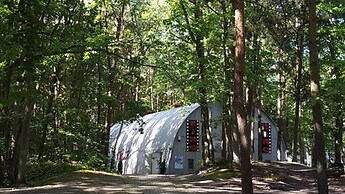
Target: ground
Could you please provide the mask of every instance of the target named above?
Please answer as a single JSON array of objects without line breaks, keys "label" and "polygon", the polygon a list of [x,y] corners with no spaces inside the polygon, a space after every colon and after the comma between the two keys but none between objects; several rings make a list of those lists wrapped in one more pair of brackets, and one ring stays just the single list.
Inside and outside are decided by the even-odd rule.
[{"label": "ground", "polygon": [[[123,176],[106,173],[88,171],[80,172],[76,172],[68,176],[64,176],[49,182],[48,185],[32,187],[6,188],[0,188],[0,193],[10,193],[14,194],[23,193],[79,193],[145,193],[149,194],[168,193],[209,193],[213,194],[228,193],[241,193],[241,183],[240,178],[224,178],[223,174],[230,174],[224,169],[221,175],[222,170],[215,171],[217,176],[206,176],[207,172],[191,175],[121,175]],[[303,193],[307,194],[312,193],[317,193],[317,185],[315,181],[315,170],[306,166],[293,163],[255,163],[253,166],[253,181],[254,193]],[[345,193],[345,176],[329,177],[329,193]]]}]

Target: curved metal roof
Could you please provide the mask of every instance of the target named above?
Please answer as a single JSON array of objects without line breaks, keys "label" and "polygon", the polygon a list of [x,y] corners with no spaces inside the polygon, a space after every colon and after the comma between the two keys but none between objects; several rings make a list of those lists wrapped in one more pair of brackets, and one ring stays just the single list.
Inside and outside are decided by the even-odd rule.
[{"label": "curved metal roof", "polygon": [[[137,121],[130,123],[125,120],[120,134],[121,123],[117,123],[111,128],[110,135],[110,151],[115,147],[116,138],[118,138],[115,153],[126,153],[128,158],[144,159],[142,155],[148,152],[154,152],[167,149],[172,148],[175,137],[178,131],[186,118],[195,110],[200,106],[196,103],[189,106],[174,108],[172,109],[143,116],[142,118],[145,123],[143,127],[144,130],[142,135],[138,130],[139,126]],[[110,153],[110,157],[112,154]]]}]

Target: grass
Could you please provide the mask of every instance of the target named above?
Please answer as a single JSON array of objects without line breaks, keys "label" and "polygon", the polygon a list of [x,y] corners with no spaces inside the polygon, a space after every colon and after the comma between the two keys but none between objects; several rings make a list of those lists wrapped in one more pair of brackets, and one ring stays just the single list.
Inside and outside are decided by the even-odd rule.
[{"label": "grass", "polygon": [[211,179],[224,179],[237,178],[241,176],[240,171],[236,170],[222,169],[219,169],[209,172],[206,173],[205,177]]},{"label": "grass", "polygon": [[[279,171],[275,169],[261,168],[268,164],[262,163],[256,163],[253,167],[253,177],[257,177],[262,180],[269,182],[276,182],[280,181],[283,182],[291,182],[296,181],[295,179],[288,174]],[[206,174],[204,176],[206,179],[219,180],[229,179],[234,178],[239,178],[241,177],[241,173],[239,169],[235,168],[234,170],[230,170],[226,168],[222,168],[220,169],[212,169],[208,170]]]},{"label": "grass", "polygon": [[67,182],[72,180],[85,179],[92,179],[97,174],[102,174],[108,176],[117,176],[117,175],[113,173],[109,173],[97,171],[87,170],[76,170],[78,171],[69,172],[50,177],[45,179],[41,179],[34,181],[32,181],[28,182],[28,185],[31,186],[40,186],[52,184],[59,182]]}]

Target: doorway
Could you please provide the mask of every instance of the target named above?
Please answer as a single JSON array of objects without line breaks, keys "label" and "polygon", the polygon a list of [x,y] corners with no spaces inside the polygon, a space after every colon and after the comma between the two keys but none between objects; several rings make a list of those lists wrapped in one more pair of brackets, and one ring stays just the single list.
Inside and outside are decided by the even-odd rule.
[{"label": "doorway", "polygon": [[152,153],[151,162],[151,173],[154,174],[160,174],[160,166],[162,153],[160,152],[154,152],[156,153]]}]

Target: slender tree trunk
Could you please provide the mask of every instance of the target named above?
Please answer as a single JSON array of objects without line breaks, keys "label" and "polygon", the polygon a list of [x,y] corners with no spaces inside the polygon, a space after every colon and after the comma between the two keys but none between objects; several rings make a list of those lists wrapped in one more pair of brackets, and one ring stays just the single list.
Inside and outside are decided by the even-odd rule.
[{"label": "slender tree trunk", "polygon": [[[258,149],[257,147],[258,153],[258,161],[262,161],[262,135],[261,114],[261,109],[262,107],[260,99],[261,99],[260,95],[260,87],[256,81],[251,79],[249,79],[250,81],[250,85],[248,99],[248,107],[247,111],[250,116],[248,118],[252,120],[251,116],[252,117],[254,117],[255,106],[257,106],[259,110],[258,111]],[[257,72],[255,73],[261,72],[260,65],[260,52],[261,46],[260,42],[258,38],[259,37],[257,32],[253,32],[253,42],[252,44],[255,51],[254,55],[252,60],[254,65],[251,69],[252,74],[253,73]],[[252,126],[255,123],[251,122],[250,122]],[[253,128],[251,127],[250,131]]]},{"label": "slender tree trunk", "polygon": [[[201,119],[203,150],[203,164],[210,165],[214,163],[214,155],[213,144],[211,134],[209,130],[209,114],[207,102],[207,92],[206,85],[207,83],[205,78],[206,68],[206,63],[204,51],[204,46],[202,41],[204,36],[202,31],[194,32],[192,29],[189,19],[188,13],[184,2],[180,0],[180,4],[182,11],[183,9],[184,18],[186,22],[188,31],[191,39],[195,45],[195,49],[197,57],[197,62],[199,69],[199,79],[200,85],[198,89],[200,97],[198,101],[199,101],[201,108]],[[195,5],[193,10],[194,14],[194,18],[197,22],[203,20],[202,15],[203,13],[201,9],[199,1],[191,1]]]},{"label": "slender tree trunk", "polygon": [[344,125],[344,121],[341,115],[341,114],[338,115],[336,119],[336,123],[335,140],[335,164],[336,166],[340,166],[342,165],[341,154],[343,146],[343,139]]},{"label": "slender tree trunk", "polygon": [[101,124],[101,120],[102,104],[101,100],[102,94],[102,83],[101,85],[102,77],[102,67],[101,69],[102,65],[100,64],[98,64],[98,76],[97,93],[97,121],[96,121],[98,126],[99,125]]},{"label": "slender tree trunk", "polygon": [[[201,115],[202,129],[204,152],[204,160],[205,164],[210,165],[214,164],[214,155],[213,144],[211,134],[209,130],[209,112],[207,102],[207,93],[206,84],[207,82],[205,78],[206,68],[206,63],[204,51],[204,46],[202,42],[202,41],[204,37],[201,33],[202,32],[198,32],[193,36],[195,37],[196,53],[198,58],[199,72],[199,80],[201,84],[199,88],[200,97]],[[196,0],[195,3],[194,16],[197,21],[202,20],[202,11],[200,7],[200,5]]]},{"label": "slender tree trunk", "polygon": [[[53,145],[56,147],[60,147],[60,143],[59,130],[61,128],[62,122],[63,119],[59,116],[58,111],[59,108],[57,107],[60,105],[56,105],[57,111],[53,111],[53,119],[52,117],[53,124],[52,122],[53,128],[53,132],[54,136],[53,141]],[[56,73],[56,77],[54,91],[54,98],[56,102],[58,98],[61,91],[61,78],[60,80],[61,67],[60,65],[56,65],[54,70]]]},{"label": "slender tree trunk", "polygon": [[232,98],[231,89],[233,88],[231,67],[229,55],[233,52],[235,47],[231,46],[231,51],[228,47],[229,33],[229,20],[227,16],[228,12],[227,8],[229,1],[225,0],[220,1],[221,5],[222,13],[223,34],[222,41],[223,52],[224,64],[224,81],[225,95],[223,105],[223,113],[224,117],[223,126],[223,131],[222,135],[223,143],[222,157],[227,161],[230,169],[233,169],[233,130],[233,112],[231,108],[232,102]]},{"label": "slender tree trunk", "polygon": [[45,113],[45,118],[43,123],[41,140],[40,143],[38,153],[38,157],[39,159],[43,157],[44,156],[44,152],[46,140],[47,139],[48,127],[51,122],[52,124],[54,114],[53,113],[53,107],[54,99],[56,99],[55,93],[58,89],[57,90],[58,84],[58,76],[60,75],[60,71],[59,67],[55,66],[53,67],[54,71],[52,77],[52,85],[50,91],[49,97],[48,98],[48,102],[47,109]]},{"label": "slender tree trunk", "polygon": [[298,142],[303,140],[299,137],[300,116],[300,100],[302,73],[302,64],[303,40],[303,35],[301,35],[299,30],[297,37],[298,45],[298,49],[296,55],[297,56],[296,61],[297,74],[296,77],[295,102],[295,111],[294,124],[293,133],[292,160],[293,162],[297,162],[298,144]]},{"label": "slender tree trunk", "polygon": [[[223,51],[224,65],[224,88],[230,89],[229,84],[230,77],[228,77],[228,69],[230,66],[228,56],[227,46],[228,34],[228,21],[226,17],[226,13],[227,13],[226,7],[225,0],[223,0],[219,3],[221,3],[223,18],[222,24],[223,26],[222,47]],[[223,101],[223,112],[224,118],[223,122],[222,139],[222,148],[223,146],[222,153],[222,157],[226,162],[228,159],[228,151],[229,153],[228,145],[230,144],[227,133],[230,129],[229,120],[230,114],[228,106],[228,98],[224,97],[226,98]],[[225,96],[229,96],[229,92],[225,92]]]},{"label": "slender tree trunk", "polygon": [[259,109],[258,118],[258,161],[262,161],[262,142],[263,138],[262,131],[262,126],[261,113]]},{"label": "slender tree trunk", "polygon": [[[9,108],[5,106],[1,110],[0,114],[2,118],[0,121],[0,137],[4,139],[4,147],[0,147],[1,154],[0,155],[0,184],[4,182],[5,180],[5,173],[8,169],[9,161],[11,153],[11,131],[9,115]],[[10,88],[13,71],[13,65],[7,65],[4,70],[5,73],[2,85],[1,92],[1,102],[5,102],[8,100],[10,92]]]},{"label": "slender tree trunk", "polygon": [[226,118],[227,113],[227,109],[226,111],[227,105],[225,104],[223,104],[223,112],[222,114],[224,115],[222,125],[222,159],[227,162],[228,162],[228,154],[229,150],[228,145],[229,145],[229,141],[227,133],[229,127],[229,123],[227,117]]},{"label": "slender tree trunk", "polygon": [[242,193],[247,194],[253,193],[252,176],[250,157],[251,144],[250,135],[250,131],[247,125],[247,117],[244,104],[243,95],[243,81],[245,66],[245,38],[244,15],[244,0],[233,0],[233,5],[235,12],[235,22],[236,36],[235,59],[236,59],[234,71],[234,106],[236,114],[240,139],[240,153],[241,175],[242,189]]},{"label": "slender tree trunk", "polygon": [[[278,129],[279,127],[278,136],[278,142],[277,146],[278,146],[277,150],[281,150],[279,151],[281,152],[282,144],[287,145],[287,136],[288,138],[287,130],[286,111],[286,94],[285,89],[286,91],[286,84],[285,73],[282,61],[279,65],[278,76],[279,84],[278,88],[279,87],[278,106]],[[280,153],[281,157],[280,160],[284,159],[282,158],[284,153]]]},{"label": "slender tree trunk", "polygon": [[306,164],[305,159],[306,161],[306,155],[305,148],[304,139],[300,137],[299,138],[299,145],[300,151],[299,149],[300,159],[300,163],[305,164]]},{"label": "slender tree trunk", "polygon": [[[106,119],[105,128],[103,134],[103,142],[102,140],[103,148],[103,152],[102,152],[104,156],[108,156],[109,144],[109,138],[111,126],[114,124],[113,118],[115,105],[114,99],[114,88],[113,90],[115,79],[115,69],[116,63],[114,58],[108,60],[109,71],[108,88],[108,99],[107,106]],[[106,164],[108,162],[107,160]]]},{"label": "slender tree trunk", "polygon": [[[12,178],[13,176],[13,171],[14,165],[12,161],[13,151],[13,145],[12,147],[13,139],[13,129],[15,128],[14,124],[18,126],[18,121],[11,125],[11,123],[13,120],[13,115],[11,115],[11,108],[15,107],[6,106],[1,109],[0,115],[4,116],[0,121],[0,132],[5,141],[4,144],[4,151],[1,150],[0,159],[0,164],[2,163],[3,167],[0,167],[4,170],[0,172],[0,178],[6,179],[5,172],[7,172],[7,177]],[[12,79],[13,73],[16,68],[24,63],[24,58],[19,58],[13,62],[6,65],[4,71],[5,73],[0,94],[2,102],[7,102],[10,96],[10,90]]]},{"label": "slender tree trunk", "polygon": [[119,131],[115,138],[116,138],[115,141],[114,146],[110,149],[112,152],[112,156],[110,165],[110,169],[114,169],[115,168],[115,164],[116,154],[117,156],[116,150],[119,138],[122,132],[123,127],[124,123],[124,122],[122,119]]},{"label": "slender tree trunk", "polygon": [[44,152],[46,140],[47,138],[48,126],[52,119],[52,111],[54,96],[53,92],[52,94],[50,94],[48,98],[48,102],[47,109],[45,113],[45,117],[43,122],[42,133],[40,144],[39,143],[38,158],[40,159],[44,156]]},{"label": "slender tree trunk", "polygon": [[314,134],[315,142],[314,140],[315,151],[318,154],[315,154],[316,159],[318,191],[321,194],[328,194],[328,185],[326,171],[326,164],[324,136],[322,118],[322,111],[320,99],[320,68],[318,60],[317,34],[316,9],[316,0],[309,0],[308,11],[309,9],[309,40],[310,60],[310,64],[311,92],[311,100],[312,106],[313,124]]},{"label": "slender tree trunk", "polygon": [[[334,97],[335,107],[336,111],[334,111],[336,120],[335,123],[334,139],[335,153],[335,165],[337,166],[341,166],[342,164],[341,157],[341,153],[343,146],[343,142],[344,124],[344,120],[342,112],[342,108],[343,102],[341,95],[340,96],[337,92]],[[332,62],[336,61],[336,51],[334,48],[333,43],[334,41],[332,36],[331,35],[330,40],[328,45],[330,52]],[[334,74],[336,79],[341,79],[341,72],[339,67],[334,65],[333,70],[333,76]]]},{"label": "slender tree trunk", "polygon": [[[108,157],[109,145],[109,136],[111,127],[114,123],[113,119],[114,115],[115,104],[114,100],[115,96],[115,84],[116,70],[118,62],[116,57],[118,54],[118,50],[119,49],[115,48],[115,55],[111,56],[108,57],[108,67],[109,71],[108,88],[108,92],[109,100],[107,104],[107,112],[105,128],[103,134],[103,142],[102,140],[103,148],[103,155],[107,157]],[[117,20],[117,26],[115,35],[115,39],[120,42],[120,38],[123,26],[123,20],[125,8],[127,4],[127,0],[123,0],[121,5],[121,9],[119,14],[116,20]],[[109,53],[109,49],[107,48],[107,49]],[[108,161],[105,162],[108,163]]]}]

